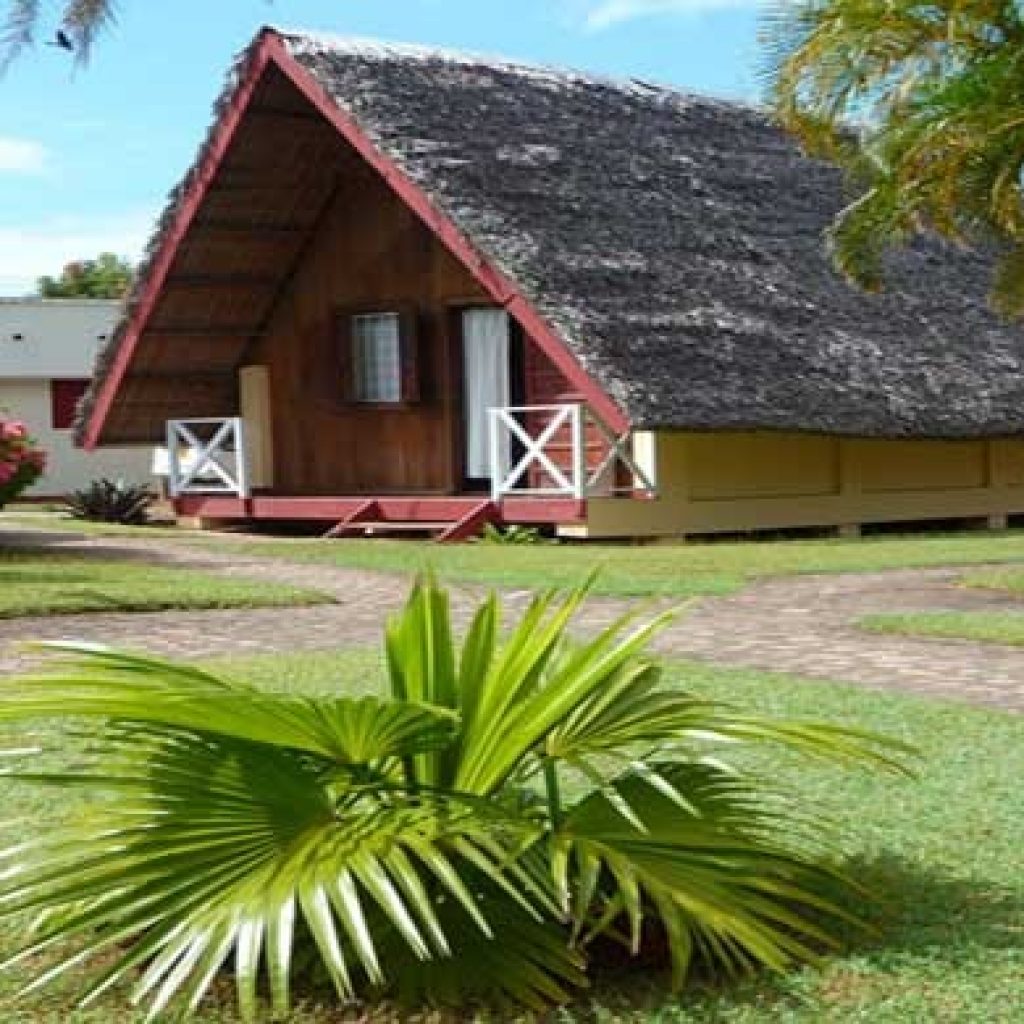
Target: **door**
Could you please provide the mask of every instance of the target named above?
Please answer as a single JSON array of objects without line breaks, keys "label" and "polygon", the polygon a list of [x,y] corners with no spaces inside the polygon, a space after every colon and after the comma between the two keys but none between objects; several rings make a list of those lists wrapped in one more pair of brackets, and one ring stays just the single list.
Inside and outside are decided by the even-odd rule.
[{"label": "door", "polygon": [[[473,489],[489,489],[491,484],[490,409],[512,405],[521,400],[522,390],[521,347],[507,311],[497,308],[472,308],[462,311],[463,476],[465,487]],[[503,430],[499,435],[499,456],[502,466],[507,470],[512,455],[507,434]]]}]

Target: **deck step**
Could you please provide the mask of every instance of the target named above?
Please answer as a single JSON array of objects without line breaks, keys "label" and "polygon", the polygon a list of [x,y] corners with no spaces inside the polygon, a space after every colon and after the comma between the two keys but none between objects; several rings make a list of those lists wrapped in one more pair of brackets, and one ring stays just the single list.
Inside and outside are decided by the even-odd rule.
[{"label": "deck step", "polygon": [[[434,508],[424,505],[418,507],[389,507],[386,499],[369,499],[361,503],[323,535],[326,540],[347,537],[381,537],[407,535],[428,536],[441,543],[446,543],[467,540],[480,535],[486,524],[496,522],[500,517],[497,505],[489,499],[468,503],[447,503]],[[431,512],[434,517],[417,518],[418,515]]]},{"label": "deck step", "polygon": [[366,536],[402,533],[441,533],[449,529],[453,525],[451,520],[439,521],[428,521],[410,520],[406,521],[392,520],[381,520],[379,521],[356,521],[335,528],[331,532],[332,537],[340,537],[348,535],[357,535]]}]

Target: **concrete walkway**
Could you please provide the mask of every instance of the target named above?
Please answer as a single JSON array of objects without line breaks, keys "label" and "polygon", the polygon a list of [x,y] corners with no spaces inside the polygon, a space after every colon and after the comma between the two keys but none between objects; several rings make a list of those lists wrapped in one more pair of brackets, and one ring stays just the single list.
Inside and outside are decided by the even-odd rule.
[{"label": "concrete walkway", "polygon": [[[699,599],[656,643],[662,653],[721,665],[780,671],[814,679],[840,681],[966,701],[1024,713],[1024,649],[1000,645],[867,634],[855,628],[858,618],[874,612],[946,610],[1021,610],[1024,604],[1008,595],[956,587],[959,569],[926,569],[853,574],[809,575],[761,580],[733,597]],[[258,544],[240,545],[237,554],[211,553],[175,540],[89,537],[0,527],[0,541],[84,556],[131,559],[316,588],[334,596],[338,604],[303,608],[111,614],[0,620],[0,672],[15,671],[28,663],[14,641],[69,638],[94,641],[186,657],[323,649],[379,643],[383,619],[403,601],[408,579],[389,574],[260,558]],[[595,597],[579,618],[588,631],[612,620],[635,602]],[[479,594],[479,587],[453,587],[456,615],[463,620]],[[509,594],[513,606],[525,605],[527,593]]]}]

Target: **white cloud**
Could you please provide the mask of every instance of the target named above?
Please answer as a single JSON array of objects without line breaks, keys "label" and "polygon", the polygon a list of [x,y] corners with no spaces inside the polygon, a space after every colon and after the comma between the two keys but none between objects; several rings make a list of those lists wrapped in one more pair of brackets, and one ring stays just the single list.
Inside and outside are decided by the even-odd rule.
[{"label": "white cloud", "polygon": [[665,15],[684,15],[719,9],[753,7],[757,0],[590,0],[584,9],[584,25],[590,31],[601,31],[623,23],[643,18]]},{"label": "white cloud", "polygon": [[47,155],[45,148],[37,141],[9,136],[0,135],[0,173],[12,173],[38,175],[46,171]]},{"label": "white cloud", "polygon": [[56,217],[14,226],[9,224],[0,226],[0,295],[24,295],[34,291],[37,279],[44,275],[58,276],[65,264],[77,259],[91,258],[106,250],[135,260],[139,258],[153,226],[153,212],[139,210],[103,217]]}]

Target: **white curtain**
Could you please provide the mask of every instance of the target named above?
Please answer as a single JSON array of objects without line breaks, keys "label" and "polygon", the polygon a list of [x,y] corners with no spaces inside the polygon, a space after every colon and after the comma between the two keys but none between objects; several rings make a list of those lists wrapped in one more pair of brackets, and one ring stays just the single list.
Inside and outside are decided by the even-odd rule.
[{"label": "white curtain", "polygon": [[[509,317],[502,309],[471,309],[463,312],[463,335],[466,444],[466,476],[477,479],[487,479],[491,477],[488,409],[507,406],[510,400],[509,377]],[[502,465],[507,471],[509,454],[507,431],[500,431]]]}]

